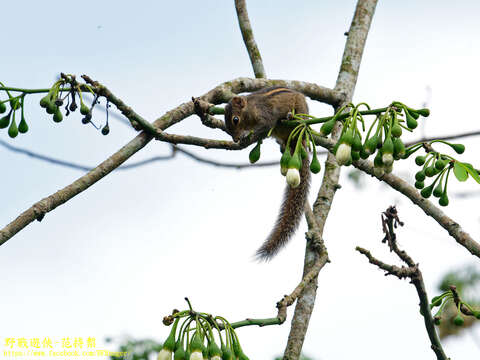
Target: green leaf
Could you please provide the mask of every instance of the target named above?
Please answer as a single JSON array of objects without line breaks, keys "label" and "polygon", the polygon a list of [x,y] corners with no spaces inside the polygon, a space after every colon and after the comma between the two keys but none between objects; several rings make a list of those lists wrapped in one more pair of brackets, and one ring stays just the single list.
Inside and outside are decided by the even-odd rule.
[{"label": "green leaf", "polygon": [[464,164],[466,170],[472,177],[476,182],[480,184],[480,176],[476,169],[470,164],[468,163],[463,163],[463,166]]},{"label": "green leaf", "polygon": [[467,180],[468,178],[468,174],[466,168],[463,163],[456,161],[454,164],[454,168],[453,170],[455,175],[458,180],[462,182]]}]

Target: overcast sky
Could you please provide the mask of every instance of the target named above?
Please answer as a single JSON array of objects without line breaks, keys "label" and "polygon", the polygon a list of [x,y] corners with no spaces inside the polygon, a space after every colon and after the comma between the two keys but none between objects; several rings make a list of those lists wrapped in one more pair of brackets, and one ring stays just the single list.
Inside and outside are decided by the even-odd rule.
[{"label": "overcast sky", "polygon": [[[302,276],[305,222],[287,248],[268,264],[256,264],[251,258],[274,224],[285,182],[277,167],[237,171],[200,164],[179,154],[174,160],[154,163],[130,171],[116,171],[45,217],[44,221],[32,223],[0,248],[0,351],[6,337],[96,337],[100,349],[105,336],[151,337],[161,341],[169,333],[160,320],[174,308],[186,308],[183,298],[188,295],[197,310],[223,315],[231,321],[276,316],[275,303],[294,288]],[[19,3],[3,2],[0,81],[11,87],[49,88],[60,72],[88,75],[102,83],[150,122],[169,110],[227,80],[253,75],[238,27],[233,1],[95,1],[71,2],[27,0]],[[477,261],[407,199],[373,179],[365,177],[363,190],[347,181],[348,169],[343,169],[342,189],[337,192],[324,234],[331,261],[320,273],[317,302],[303,350],[315,359],[345,359],[355,357],[374,359],[434,358],[418,309],[416,292],[409,283],[385,276],[354,251],[356,245],[367,247],[384,260],[397,261],[381,246],[380,212],[395,203],[406,226],[398,231],[400,244],[419,262],[431,297],[439,278],[449,269]],[[369,36],[353,101],[366,101],[373,107],[382,107],[397,99],[415,108],[427,100],[432,114],[416,134],[441,135],[478,129],[477,113],[480,53],[480,1],[379,1]],[[268,77],[303,80],[334,87],[348,30],[356,1],[265,1],[248,1],[249,14]],[[104,137],[91,126],[82,125],[78,113],[57,124],[38,106],[39,96],[27,96],[25,112],[30,131],[11,140],[4,129],[0,131],[0,140],[38,153],[94,167],[132,139],[136,133],[119,121],[111,118],[110,135]],[[41,162],[0,147],[0,226],[4,226],[32,204],[76,180],[83,172]],[[243,328],[238,331],[245,353],[252,359],[270,359],[283,352],[293,309],[283,327]],[[444,211],[456,220],[475,238],[479,238],[478,185],[471,180],[463,184],[450,182],[451,204]],[[444,342],[446,354],[458,360],[478,358],[480,349],[469,336]],[[182,134],[228,139],[221,131],[204,128],[197,117],[190,117],[169,131]],[[228,162],[247,162],[249,150],[234,152],[188,148],[199,155]],[[166,144],[152,142],[126,164],[171,152]],[[461,158],[478,165],[478,138],[464,139],[467,150]],[[414,159],[395,166],[395,172],[414,184]],[[279,151],[273,140],[262,147],[262,160],[279,160]],[[331,115],[331,107],[309,102],[312,115]],[[322,174],[314,176],[310,199],[315,200]],[[106,114],[96,111],[94,121],[102,124]],[[472,191],[468,198],[454,197],[455,193]]]}]

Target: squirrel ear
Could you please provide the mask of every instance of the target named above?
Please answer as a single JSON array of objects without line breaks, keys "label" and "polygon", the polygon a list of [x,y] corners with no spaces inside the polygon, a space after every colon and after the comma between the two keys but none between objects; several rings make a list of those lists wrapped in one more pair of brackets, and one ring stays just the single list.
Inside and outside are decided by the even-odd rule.
[{"label": "squirrel ear", "polygon": [[232,103],[237,106],[241,108],[242,108],[246,105],[246,101],[243,97],[237,96],[236,96],[232,98]]}]

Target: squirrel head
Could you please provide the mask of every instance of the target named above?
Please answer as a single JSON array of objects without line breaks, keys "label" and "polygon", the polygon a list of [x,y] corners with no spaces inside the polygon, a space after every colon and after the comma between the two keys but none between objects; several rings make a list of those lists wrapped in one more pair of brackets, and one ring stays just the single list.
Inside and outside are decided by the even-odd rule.
[{"label": "squirrel head", "polygon": [[225,108],[225,118],[226,130],[232,137],[235,142],[238,142],[250,134],[251,127],[249,127],[246,108],[247,104],[246,98],[241,96],[234,96],[230,101]]}]

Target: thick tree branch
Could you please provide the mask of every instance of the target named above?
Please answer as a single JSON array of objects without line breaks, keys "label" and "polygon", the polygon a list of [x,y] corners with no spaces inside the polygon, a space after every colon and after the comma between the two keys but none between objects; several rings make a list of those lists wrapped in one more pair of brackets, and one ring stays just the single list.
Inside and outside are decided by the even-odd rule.
[{"label": "thick tree branch", "polygon": [[[359,0],[352,21],[335,89],[345,95],[342,102],[332,105],[338,108],[352,100],[364,47],[376,5],[377,0]],[[283,359],[288,360],[295,360],[299,359],[313,309],[315,301],[318,279],[318,273],[304,288],[297,302],[289,336]],[[321,187],[314,205],[313,212],[317,222],[309,221],[309,231],[316,239],[322,239],[325,224],[338,183],[340,168],[336,163],[335,158],[332,154],[328,154],[325,166],[325,171]],[[305,258],[303,276],[315,268],[317,258],[322,257],[321,253],[314,250],[307,243]],[[339,123],[331,136],[334,140],[338,139],[341,128]],[[323,268],[319,266],[318,271]],[[319,144],[324,143],[322,140]]]},{"label": "thick tree branch", "polygon": [[[194,137],[164,134],[163,130],[186,118],[194,113],[193,101],[189,101],[178,106],[165,114],[147,126],[146,121],[104,86],[94,81],[87,76],[83,76],[85,81],[94,87],[98,94],[105,97],[112,103],[134,124],[145,125],[147,130],[141,133],[118,151],[95,168],[69,185],[53,194],[39,201],[22,213],[13,221],[0,230],[0,246],[36,219],[40,221],[49,212],[63,204],[101,179],[119,166],[153,139],[154,135],[174,143],[179,143],[183,141],[188,144],[194,144],[206,147],[213,147],[235,149],[241,148],[240,146],[228,141],[211,141]],[[314,84],[296,81],[271,80],[259,79],[239,78],[232,81],[223,83],[201,96],[202,100],[215,104],[227,102],[234,93],[254,91],[264,87],[278,84],[283,86],[287,86],[306,93],[313,98],[335,103],[342,99],[342,95],[335,91]]]},{"label": "thick tree branch", "polygon": [[238,20],[243,40],[247,49],[254,73],[256,78],[267,78],[266,73],[263,64],[260,52],[254,38],[253,33],[249,19],[247,11],[246,4],[245,0],[235,0],[235,6]]}]

